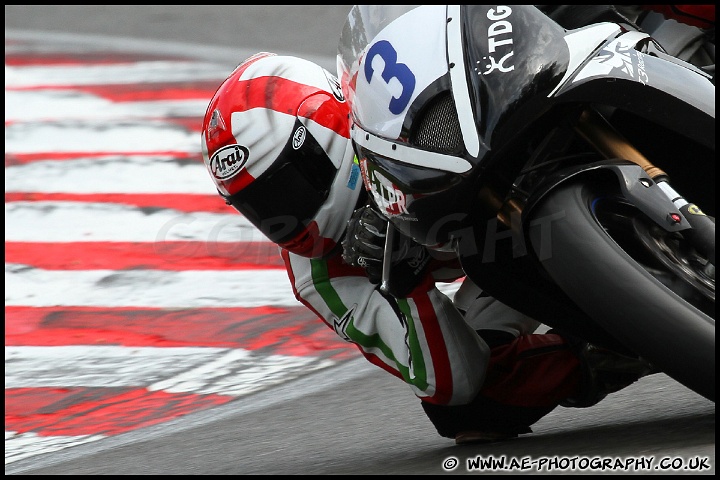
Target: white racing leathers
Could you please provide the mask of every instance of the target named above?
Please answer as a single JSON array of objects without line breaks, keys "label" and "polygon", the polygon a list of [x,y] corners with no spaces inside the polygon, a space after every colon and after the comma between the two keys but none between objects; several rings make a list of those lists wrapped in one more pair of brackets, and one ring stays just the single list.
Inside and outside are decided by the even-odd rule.
[{"label": "white racing leathers", "polygon": [[[282,254],[296,298],[315,313],[345,341],[355,344],[367,360],[400,378],[410,386],[417,397],[426,402],[439,405],[460,405],[468,403],[477,395],[483,385],[491,350],[474,330],[482,328],[503,330],[516,335],[528,333],[538,327],[536,322],[485,297],[479,298],[480,290],[472,284],[461,287],[462,308],[475,317],[467,321],[449,297],[435,287],[436,278],[430,275],[405,298],[397,299],[381,294],[377,285],[371,283],[362,269],[344,264],[339,253],[324,259],[310,259],[282,250]],[[493,315],[480,315],[490,309]],[[489,323],[484,327],[482,317]]]}]

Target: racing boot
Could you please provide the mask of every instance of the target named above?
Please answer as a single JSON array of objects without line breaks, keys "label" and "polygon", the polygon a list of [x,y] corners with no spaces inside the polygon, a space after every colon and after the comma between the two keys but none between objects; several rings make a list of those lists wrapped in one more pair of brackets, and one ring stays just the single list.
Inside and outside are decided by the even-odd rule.
[{"label": "racing boot", "polygon": [[578,353],[581,360],[582,370],[582,377],[578,393],[566,399],[559,404],[564,407],[575,408],[585,408],[595,405],[608,395],[627,387],[643,377],[658,372],[654,366],[642,358],[628,356],[586,342],[581,344]]},{"label": "racing boot", "polygon": [[532,432],[531,426],[558,406],[561,401],[576,393],[580,383],[582,366],[577,354],[560,335],[536,334],[516,336],[503,331],[481,330],[477,332],[491,348],[491,356],[487,368],[485,382],[475,398],[468,404],[448,406],[422,402],[423,409],[441,436],[454,439],[456,444],[487,443],[507,441]]}]

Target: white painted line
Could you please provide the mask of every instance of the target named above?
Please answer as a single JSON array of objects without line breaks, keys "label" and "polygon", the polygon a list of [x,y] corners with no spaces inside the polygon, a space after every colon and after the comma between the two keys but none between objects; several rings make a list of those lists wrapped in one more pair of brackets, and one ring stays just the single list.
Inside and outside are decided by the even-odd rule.
[{"label": "white painted line", "polygon": [[280,384],[314,371],[327,368],[335,364],[334,360],[311,357],[277,355],[265,356],[251,354],[250,358],[245,358],[244,351],[236,349],[228,352],[213,361],[199,366],[192,370],[148,386],[149,390],[160,390],[173,393],[217,394],[239,397]]},{"label": "white painted line", "polygon": [[31,90],[27,91],[5,91],[5,122],[36,121],[82,120],[86,121],[111,120],[123,120],[157,118],[198,117],[198,128],[212,95],[209,92],[207,100],[194,99],[188,100],[183,99],[134,102],[116,102],[87,93],[74,90]]},{"label": "white painted line", "polygon": [[57,161],[40,161],[5,167],[5,193],[17,192],[70,193],[78,194],[101,193],[146,193],[157,194],[164,193],[205,194],[217,196],[217,202],[223,202],[219,195],[208,171],[200,158],[194,163],[179,163],[168,157],[163,158],[143,156],[135,157],[112,157]]},{"label": "white painted line", "polygon": [[71,242],[94,241],[126,242],[130,241],[145,242],[174,241],[234,242],[270,242],[244,216],[235,213],[219,214],[200,212],[188,213],[164,209],[153,211],[117,204],[73,202],[41,201],[37,202],[10,202],[5,204],[6,242]]},{"label": "white painted line", "polygon": [[169,150],[196,153],[200,162],[200,133],[191,132],[180,126],[176,126],[166,121],[144,120],[93,123],[89,122],[37,123],[17,123],[5,126],[5,154],[13,153],[76,152],[102,153],[123,152],[152,152]]},{"label": "white painted line", "polygon": [[173,393],[211,394],[235,396],[243,396],[316,370],[326,368],[337,363],[331,359],[322,360],[311,356],[260,355],[249,350],[205,347],[134,347],[81,345],[77,346],[5,346],[5,388],[76,387],[133,387],[146,388],[150,391],[163,391]]},{"label": "white painted line", "polygon": [[[18,434],[17,432],[5,431],[5,465],[42,454],[54,452],[107,438],[103,435],[65,436],[40,436],[32,432]],[[5,475],[9,474],[6,467]]]},{"label": "white painted line", "polygon": [[[75,346],[5,346],[5,388],[72,387],[144,387],[156,382],[181,374],[200,365],[208,363],[227,352],[226,348],[180,347],[163,348],[79,345]],[[236,354],[237,359],[247,362],[250,352],[246,350],[238,350]]]},{"label": "white painted line", "polygon": [[[132,52],[147,54],[166,55],[197,58],[206,61],[211,60],[225,63],[227,68],[231,69],[246,58],[265,49],[261,46],[256,48],[240,46],[229,47],[221,45],[202,45],[181,42],[140,39],[133,37],[110,36],[13,29],[5,29],[5,39],[43,42],[47,49],[54,45],[64,51],[71,49],[75,51],[99,51],[108,52],[117,51],[125,53]],[[332,73],[336,71],[336,58],[322,55],[313,55],[294,52],[290,50],[278,49],[274,53],[299,56],[322,66]],[[6,45],[6,53],[15,51],[19,48],[22,52],[23,46],[17,47]]]},{"label": "white painted line", "polygon": [[295,307],[301,305],[293,295],[287,273],[283,270],[209,271],[107,270],[77,271],[54,271],[29,268],[22,265],[5,264],[5,305],[42,307],[59,306],[187,308],[210,307],[258,307],[262,306]]},{"label": "white painted line", "polygon": [[69,66],[64,65],[58,66],[49,65],[43,66],[11,66],[5,65],[5,89],[22,87],[123,84],[146,83],[166,83],[170,82],[216,80],[220,83],[229,73],[225,66],[207,62],[181,61],[145,61],[129,63]]}]

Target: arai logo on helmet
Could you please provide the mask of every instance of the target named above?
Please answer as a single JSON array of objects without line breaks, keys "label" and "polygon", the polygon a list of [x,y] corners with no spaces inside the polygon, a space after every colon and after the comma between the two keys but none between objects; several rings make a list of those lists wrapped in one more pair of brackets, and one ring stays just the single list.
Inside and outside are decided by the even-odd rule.
[{"label": "arai logo on helmet", "polygon": [[225,180],[231,177],[239,171],[247,163],[249,155],[249,150],[244,146],[233,144],[224,147],[218,150],[210,159],[210,169],[213,176],[219,180]]},{"label": "arai logo on helmet", "polygon": [[300,125],[294,133],[292,139],[292,145],[294,150],[301,148],[304,143],[306,136],[306,128]]}]

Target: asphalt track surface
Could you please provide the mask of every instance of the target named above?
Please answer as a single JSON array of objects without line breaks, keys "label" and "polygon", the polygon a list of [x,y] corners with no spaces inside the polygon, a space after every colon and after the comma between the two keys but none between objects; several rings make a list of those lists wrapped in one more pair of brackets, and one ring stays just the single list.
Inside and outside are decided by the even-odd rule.
[{"label": "asphalt track surface", "polygon": [[[470,462],[481,457],[517,461],[516,469],[502,468],[492,473],[615,474],[715,474],[715,405],[662,375],[648,377],[590,409],[557,409],[534,426],[534,433],[509,442],[491,445],[456,447],[452,441],[439,437],[424,417],[418,402],[403,384],[357,357],[330,369],[323,370],[212,409],[95,442],[15,462],[5,468],[6,474],[70,475],[113,474],[220,474],[446,474],[488,473],[488,468],[469,468]],[[241,59],[259,50],[296,54],[316,60],[331,70],[334,66],[335,40],[348,6],[51,6],[5,5],[6,32],[45,36],[51,41],[58,34],[76,36],[103,44],[109,50],[181,53],[233,67]],[[592,461],[597,469],[570,469],[570,465],[584,465]]]}]

